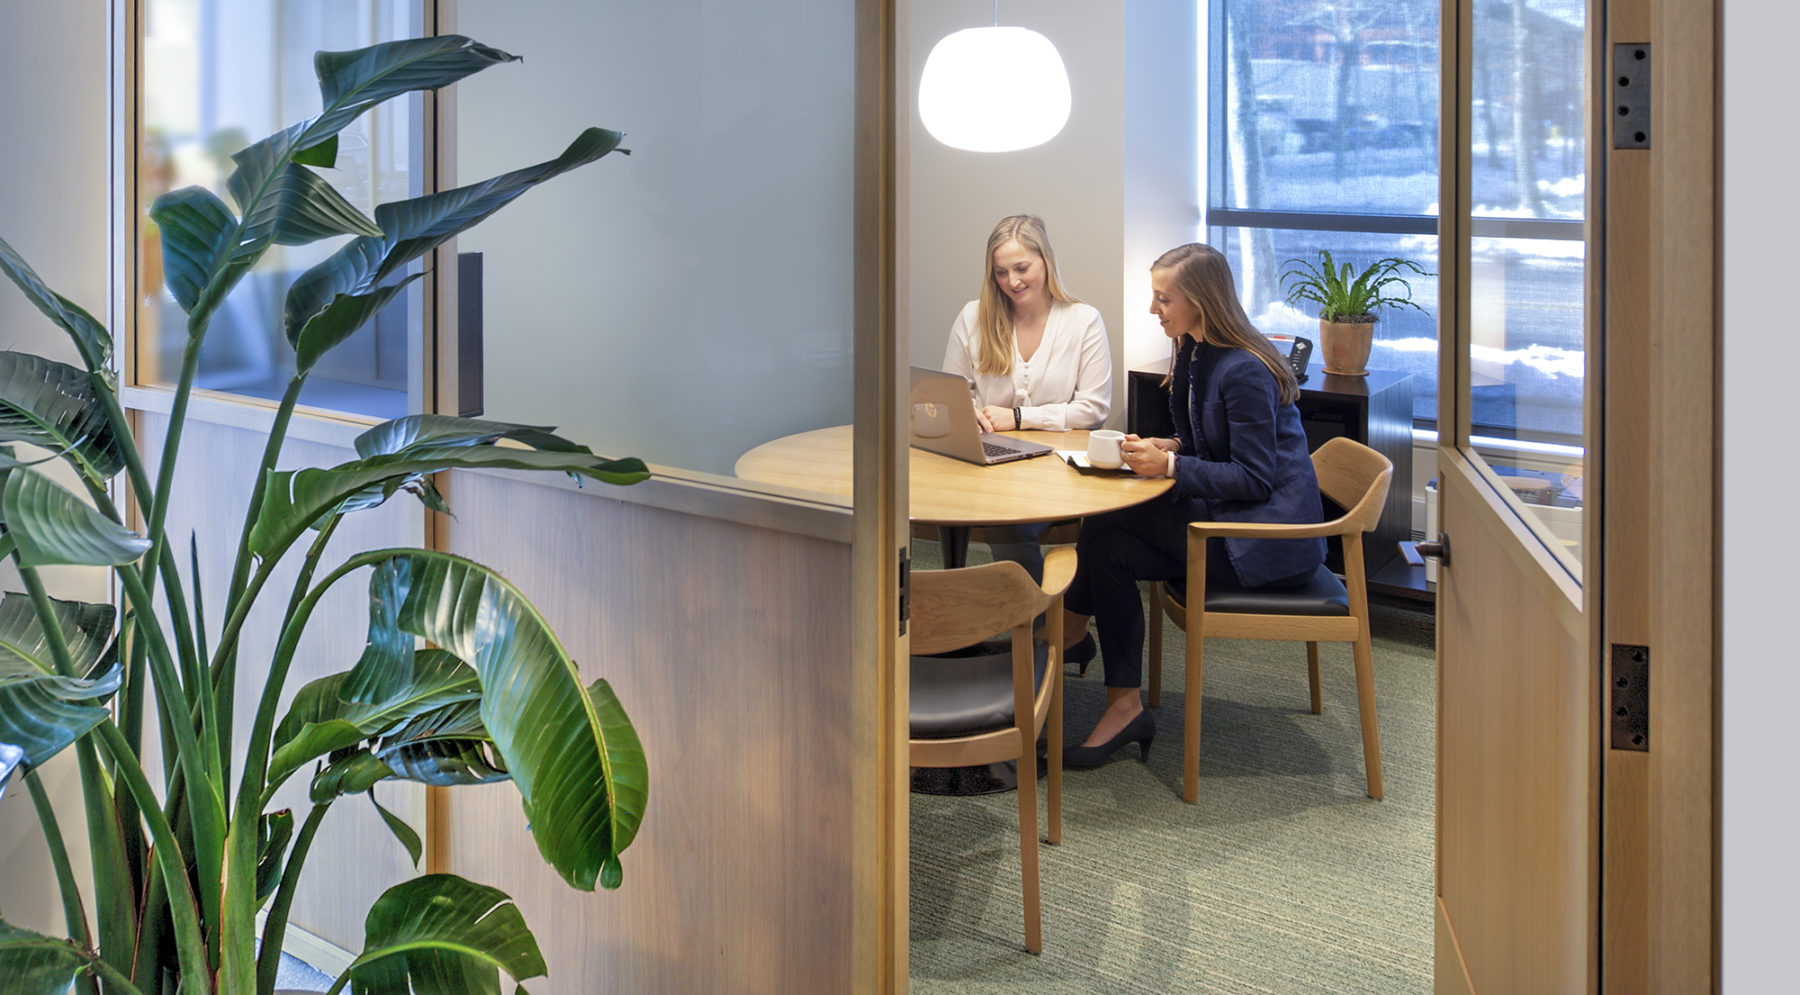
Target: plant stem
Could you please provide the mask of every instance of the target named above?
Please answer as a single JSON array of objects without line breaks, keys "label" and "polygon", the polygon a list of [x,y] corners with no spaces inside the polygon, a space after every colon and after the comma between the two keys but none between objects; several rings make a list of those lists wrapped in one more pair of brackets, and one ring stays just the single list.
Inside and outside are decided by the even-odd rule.
[{"label": "plant stem", "polygon": [[183,363],[171,410],[167,419],[168,426],[163,443],[157,480],[152,495],[146,534],[157,547],[146,562],[149,569],[160,563],[160,547],[165,545],[164,526],[171,499],[171,490],[187,408],[197,370],[201,345],[205,330],[203,326],[197,335],[192,328],[183,355]]},{"label": "plant stem", "polygon": [[206,944],[195,896],[186,874],[185,859],[152,787],[144,776],[120,730],[109,720],[103,720],[96,729],[116,760],[121,780],[136,799],[151,833],[154,843],[153,850],[170,893],[170,903],[179,962],[184,983],[192,992],[212,991]]},{"label": "plant stem", "polygon": [[115,388],[101,371],[89,371],[89,377],[96,397],[104,406],[108,421],[120,446],[126,465],[127,476],[141,513],[148,515],[151,490],[147,473],[135,441],[131,423],[120,403]]},{"label": "plant stem", "polygon": [[[144,995],[143,991],[133,984],[127,975],[103,959],[96,958],[89,962],[96,973],[107,981],[109,994],[117,992],[117,995]],[[78,980],[91,984],[95,980],[91,977],[84,977]]]},{"label": "plant stem", "polygon": [[137,890],[128,865],[114,785],[92,742],[86,736],[75,744],[83,790],[89,849],[93,865],[94,902],[98,937],[102,956],[129,957],[136,926],[135,898]]},{"label": "plant stem", "polygon": [[[132,899],[137,886],[131,875],[116,802],[106,776],[106,770],[92,750],[79,741],[77,745],[94,868],[101,950],[120,949],[134,928]],[[19,565],[15,556],[15,566],[31,600],[55,666],[62,676],[79,677],[51,600],[36,569]]]},{"label": "plant stem", "polygon": [[332,801],[315,803],[294,841],[277,890],[264,921],[261,950],[257,967],[257,995],[272,995],[289,917],[301,870],[315,835]]},{"label": "plant stem", "polygon": [[82,677],[72,659],[65,635],[60,626],[57,613],[36,569],[19,565],[17,568],[34,608],[53,661],[60,676],[76,678]]},{"label": "plant stem", "polygon": [[[224,610],[228,621],[229,637],[223,633],[213,659],[212,676],[219,695],[227,701],[235,700],[236,635],[272,563],[265,561],[262,574],[254,585],[248,587],[251,558],[249,538],[264,501],[269,475],[277,463],[299,395],[306,379],[305,374],[297,373],[291,380],[279,404],[252,487],[252,491],[240,537]],[[227,713],[222,730],[223,739],[230,742],[231,716]]]},{"label": "plant stem", "polygon": [[[68,932],[71,939],[85,949],[93,949],[93,940],[62,834],[52,805],[35,768],[24,777],[41,825],[49,854],[57,879]],[[92,977],[83,977],[77,980],[84,995],[98,995],[98,987]]]},{"label": "plant stem", "polygon": [[[202,753],[190,715],[190,708],[169,708],[183,775],[193,828],[195,869],[202,884],[221,882],[226,810],[221,786],[207,777],[209,754]],[[149,663],[160,701],[185,703],[178,676],[159,628],[152,624],[137,627],[150,641]],[[115,571],[140,618],[150,613],[150,596],[137,572],[123,566]],[[215,887],[203,887],[199,898],[209,921],[217,914],[219,897]],[[135,757],[129,766],[137,770]]]},{"label": "plant stem", "polygon": [[[393,554],[390,550],[353,556],[294,605],[269,666],[244,758],[240,787],[227,838],[226,891],[223,914],[229,922],[253,917],[257,860],[256,841],[262,786],[267,777],[275,713],[304,628],[319,599],[336,581],[352,571]],[[221,983],[239,987],[251,984],[257,972],[253,936],[228,937],[221,951]],[[257,577],[266,578],[268,561]]]},{"label": "plant stem", "polygon": [[[151,526],[146,533],[153,541],[152,557],[145,560],[143,570],[148,590],[155,591],[155,569],[161,567],[179,647],[193,638],[175,561],[161,535],[163,517],[167,515],[166,500],[159,515],[154,498],[164,495],[168,483],[153,491],[128,418],[119,402],[116,391],[101,373],[89,371],[96,397],[102,402],[124,459],[131,493],[136,498],[140,514],[148,517]],[[138,715],[124,714],[127,737],[141,746],[142,715],[140,703]],[[172,413],[170,436],[165,442],[165,475],[173,466],[172,449],[178,441],[176,414]],[[184,388],[177,392],[177,407],[181,417],[185,417],[186,397],[191,391],[192,373],[184,367]],[[96,504],[115,521],[120,520],[109,493],[96,494]],[[197,343],[190,343],[196,371],[198,352]]]}]

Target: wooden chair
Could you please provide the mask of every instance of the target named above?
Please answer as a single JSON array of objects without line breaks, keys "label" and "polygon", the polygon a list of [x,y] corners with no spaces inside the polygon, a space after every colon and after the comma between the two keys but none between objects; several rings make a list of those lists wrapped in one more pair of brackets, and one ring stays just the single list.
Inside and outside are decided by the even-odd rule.
[{"label": "wooden chair", "polygon": [[[1312,454],[1321,492],[1349,511],[1333,521],[1303,525],[1271,523],[1194,522],[1189,525],[1185,595],[1162,583],[1151,583],[1148,646],[1150,706],[1161,705],[1162,615],[1187,631],[1183,799],[1196,802],[1201,718],[1203,652],[1206,637],[1306,641],[1312,713],[1322,713],[1318,642],[1352,642],[1369,798],[1382,799],[1383,792],[1363,551],[1363,533],[1375,528],[1382,512],[1394,469],[1386,457],[1366,446],[1341,436],[1328,441]],[[1206,539],[1227,536],[1271,538],[1341,537],[1346,576],[1341,580],[1323,565],[1301,589],[1261,591],[1206,585]]]},{"label": "wooden chair", "polygon": [[[1035,744],[1040,731],[1048,730],[1048,843],[1060,842],[1062,753],[1061,688],[1062,596],[1074,575],[1075,550],[1064,547],[1047,551],[1041,588],[1016,562],[1001,562],[949,570],[920,571],[911,576],[911,640],[912,651],[910,764],[915,767],[961,767],[1017,760],[1020,838],[1026,949],[1035,954],[1041,951]],[[1011,631],[1010,654],[991,664],[979,658],[919,659],[972,646],[1002,631]],[[1033,620],[1047,614],[1043,653],[1034,648]]]}]

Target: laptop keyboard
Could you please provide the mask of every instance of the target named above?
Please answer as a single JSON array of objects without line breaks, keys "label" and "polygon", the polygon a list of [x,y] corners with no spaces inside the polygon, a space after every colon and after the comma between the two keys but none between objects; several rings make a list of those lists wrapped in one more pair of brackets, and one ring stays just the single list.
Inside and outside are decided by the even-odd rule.
[{"label": "laptop keyboard", "polygon": [[983,446],[985,455],[990,458],[999,457],[1015,453],[1019,450],[1013,447],[984,441]]}]

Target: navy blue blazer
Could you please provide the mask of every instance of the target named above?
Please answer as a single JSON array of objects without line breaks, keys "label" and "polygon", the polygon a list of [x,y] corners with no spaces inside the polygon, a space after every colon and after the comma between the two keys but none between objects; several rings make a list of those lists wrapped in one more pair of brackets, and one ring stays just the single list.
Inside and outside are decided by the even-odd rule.
[{"label": "navy blue blazer", "polygon": [[[1172,493],[1176,506],[1191,521],[1314,523],[1322,521],[1321,498],[1299,412],[1294,403],[1280,404],[1276,378],[1251,351],[1201,343],[1179,349],[1170,391],[1171,414],[1181,445]],[[1327,549],[1324,539],[1271,540],[1231,537],[1223,541],[1232,567],[1243,585],[1255,587],[1310,571],[1322,563]]]}]

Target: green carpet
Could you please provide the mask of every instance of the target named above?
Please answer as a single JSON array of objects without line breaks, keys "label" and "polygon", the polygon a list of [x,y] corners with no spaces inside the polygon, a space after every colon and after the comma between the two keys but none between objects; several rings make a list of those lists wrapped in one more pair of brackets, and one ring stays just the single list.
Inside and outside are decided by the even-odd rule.
[{"label": "green carpet", "polygon": [[[1196,993],[1428,993],[1432,980],[1435,667],[1429,614],[1378,605],[1375,617],[1375,669],[1387,799],[1366,798],[1350,648],[1345,644],[1322,645],[1324,715],[1309,713],[1303,645],[1213,639],[1208,645],[1198,805],[1180,801],[1183,633],[1170,626],[1157,736],[1146,765],[1129,746],[1101,769],[1065,772],[1063,841],[1042,848],[1043,953],[1025,954],[1014,794],[958,798],[911,795],[910,976],[914,993],[1015,992]],[[1105,703],[1099,660],[1082,679],[1070,667],[1065,684],[1067,735],[1083,738]],[[922,542],[914,557],[932,566],[937,550]]]}]

